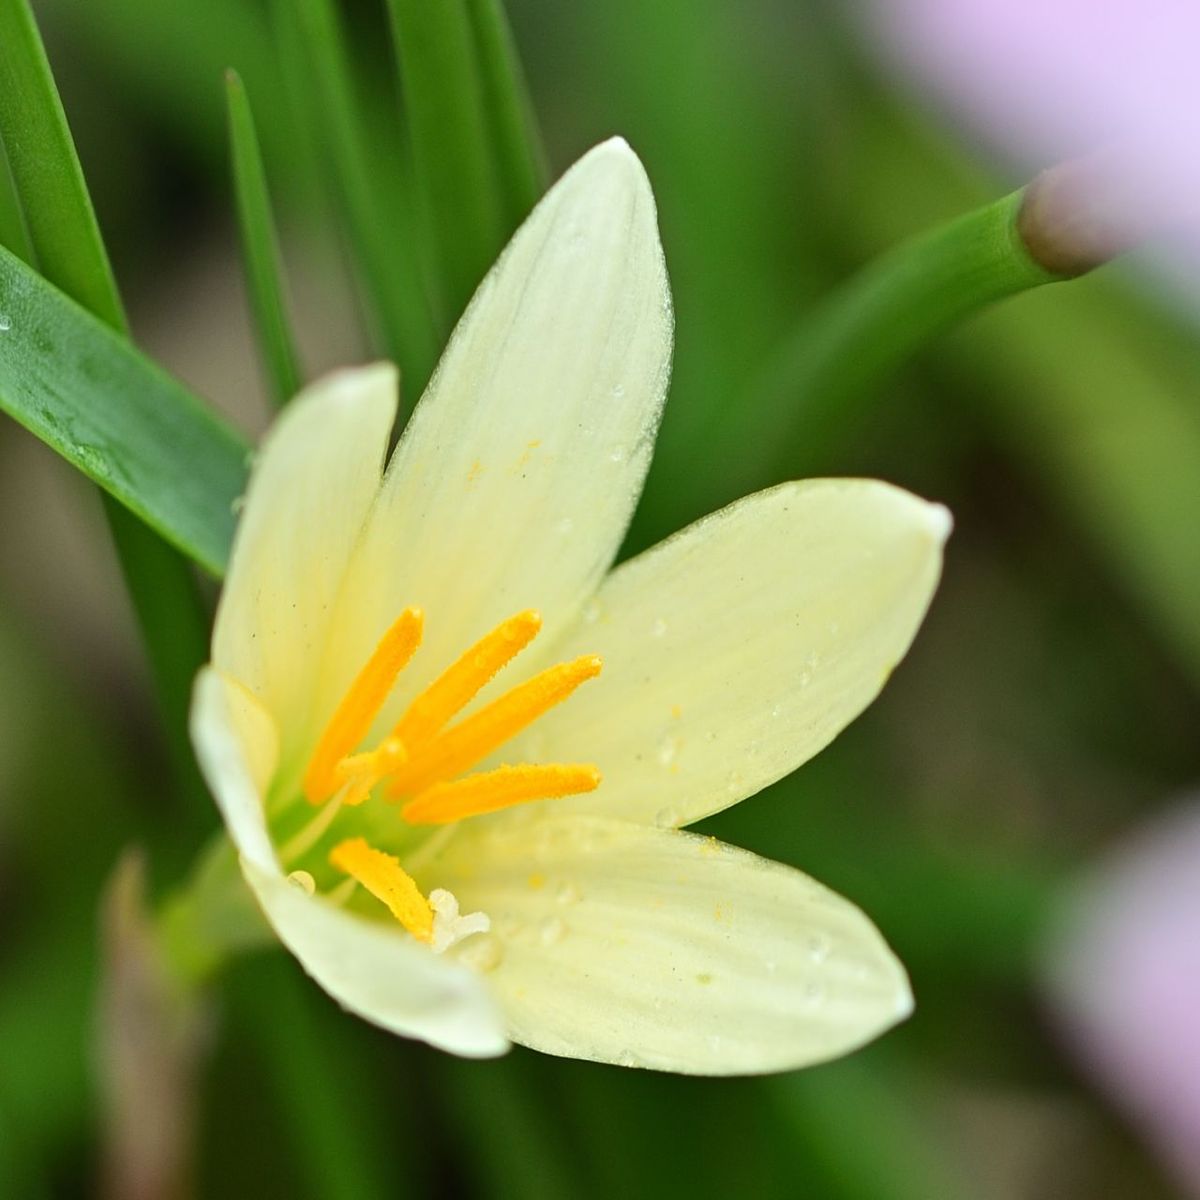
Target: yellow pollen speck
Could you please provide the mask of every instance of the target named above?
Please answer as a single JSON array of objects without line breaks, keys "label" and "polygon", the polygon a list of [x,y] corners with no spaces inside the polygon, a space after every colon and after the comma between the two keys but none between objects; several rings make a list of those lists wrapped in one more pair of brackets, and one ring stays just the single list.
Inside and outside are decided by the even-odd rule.
[{"label": "yellow pollen speck", "polygon": [[477,458],[473,463],[467,475],[467,482],[469,485],[475,483],[480,478],[484,471],[483,463]]},{"label": "yellow pollen speck", "polygon": [[546,881],[546,877],[539,873],[534,873],[529,876],[527,881],[530,888],[534,890],[539,890],[545,886]]},{"label": "yellow pollen speck", "polygon": [[330,863],[353,878],[377,899],[384,903],[404,928],[414,937],[423,942],[431,942],[433,936],[434,912],[428,901],[395,857],[373,848],[360,836],[340,842],[330,853]]},{"label": "yellow pollen speck", "polygon": [[673,718],[678,720],[682,715],[682,707],[678,704],[672,706],[670,711]]}]

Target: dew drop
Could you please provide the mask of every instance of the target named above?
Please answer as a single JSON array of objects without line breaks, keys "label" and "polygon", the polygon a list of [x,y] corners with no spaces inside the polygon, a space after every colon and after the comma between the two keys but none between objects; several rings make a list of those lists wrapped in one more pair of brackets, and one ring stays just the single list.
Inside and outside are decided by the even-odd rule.
[{"label": "dew drop", "polygon": [[828,957],[832,948],[828,939],[821,935],[813,935],[808,942],[808,955],[811,961],[816,964],[823,963]]},{"label": "dew drop", "polygon": [[12,327],[12,322],[10,317],[6,314],[0,314],[0,332],[8,332]]},{"label": "dew drop", "polygon": [[666,807],[659,810],[655,816],[655,823],[658,828],[673,828],[677,827],[680,821],[680,813],[675,807]]},{"label": "dew drop", "polygon": [[636,1068],[643,1066],[643,1059],[637,1054],[631,1050],[626,1049],[618,1052],[614,1057],[615,1064],[623,1067]]},{"label": "dew drop", "polygon": [[543,947],[550,947],[561,941],[568,931],[565,923],[560,917],[554,916],[544,920],[539,927],[539,940]]},{"label": "dew drop", "polygon": [[583,611],[583,619],[586,624],[596,624],[600,619],[602,615],[602,605],[597,601],[592,599],[585,607]]},{"label": "dew drop", "polygon": [[778,719],[782,713],[782,706],[777,704],[770,709],[770,717],[773,719]]},{"label": "dew drop", "polygon": [[661,638],[666,634],[668,627],[666,620],[661,617],[657,617],[653,622],[651,629],[652,636],[656,638]]},{"label": "dew drop", "polygon": [[308,872],[303,870],[295,870],[288,874],[288,881],[309,896],[314,895],[316,890],[315,878]]},{"label": "dew drop", "polygon": [[611,387],[611,395],[615,398],[620,398],[624,396],[625,392],[625,388],[623,384],[618,382]]},{"label": "dew drop", "polygon": [[814,983],[808,983],[804,989],[804,997],[805,1001],[810,1008],[817,1008],[821,1007],[825,999],[825,990],[821,985]]},{"label": "dew drop", "polygon": [[508,940],[516,939],[524,930],[524,924],[512,916],[506,916],[501,918],[497,924],[497,928],[502,937]]},{"label": "dew drop", "polygon": [[680,748],[680,742],[678,738],[668,736],[662,739],[658,746],[656,756],[658,762],[661,766],[668,767],[674,763]]},{"label": "dew drop", "polygon": [[569,517],[563,517],[556,522],[554,526],[557,533],[564,535],[568,534],[573,530],[574,524],[573,519]]},{"label": "dew drop", "polygon": [[620,463],[624,461],[626,457],[626,451],[624,447],[618,446],[611,449],[608,456],[610,461],[614,463]]},{"label": "dew drop", "polygon": [[498,939],[490,935],[472,937],[464,943],[457,955],[458,960],[471,968],[481,972],[489,972],[499,965],[503,958],[503,947]]},{"label": "dew drop", "polygon": [[230,510],[232,514],[237,515],[241,513],[245,506],[245,496],[237,496],[230,502]]},{"label": "dew drop", "polygon": [[581,893],[577,885],[571,881],[564,881],[557,889],[555,893],[555,898],[558,903],[564,905],[568,905],[576,903],[581,899]]}]

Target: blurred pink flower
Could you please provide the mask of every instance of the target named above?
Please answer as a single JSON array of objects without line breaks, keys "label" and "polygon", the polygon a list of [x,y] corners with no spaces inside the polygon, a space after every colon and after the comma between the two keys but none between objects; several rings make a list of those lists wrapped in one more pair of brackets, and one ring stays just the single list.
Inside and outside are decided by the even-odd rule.
[{"label": "blurred pink flower", "polygon": [[1200,1198],[1200,808],[1194,804],[1154,823],[1131,840],[1077,893],[1045,956],[1051,995],[1065,1037],[1089,1069],[1113,1094],[1196,1196]]},{"label": "blurred pink flower", "polygon": [[1200,39],[1200,5],[1194,0],[875,0],[871,29],[889,55],[897,55],[950,109],[1030,166],[1043,167],[1065,158],[1104,150],[1111,184],[1138,201],[1138,221],[1186,223],[1200,246],[1200,75],[1196,55]]}]

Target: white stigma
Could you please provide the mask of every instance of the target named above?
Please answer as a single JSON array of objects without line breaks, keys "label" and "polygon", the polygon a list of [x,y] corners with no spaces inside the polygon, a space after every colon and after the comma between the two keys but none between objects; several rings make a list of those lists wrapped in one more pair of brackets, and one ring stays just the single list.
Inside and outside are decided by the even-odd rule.
[{"label": "white stigma", "polygon": [[434,952],[440,954],[464,939],[478,933],[490,931],[490,917],[481,911],[460,916],[459,904],[455,896],[447,890],[439,888],[430,891],[429,902],[434,914],[431,946]]}]

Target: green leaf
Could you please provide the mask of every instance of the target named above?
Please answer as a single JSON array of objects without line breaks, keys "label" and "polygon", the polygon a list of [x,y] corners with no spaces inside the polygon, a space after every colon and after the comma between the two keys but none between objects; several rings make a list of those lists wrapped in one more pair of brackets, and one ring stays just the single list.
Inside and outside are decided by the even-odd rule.
[{"label": "green leaf", "polygon": [[502,0],[466,0],[467,15],[472,27],[483,98],[484,114],[495,159],[505,233],[511,233],[526,216],[545,190],[549,173],[545,154],[521,64]]},{"label": "green leaf", "polygon": [[[24,217],[32,259],[46,278],[122,336],[128,336],[128,325],[62,104],[27,0],[0,0],[0,130],[17,201]],[[191,681],[207,654],[208,620],[188,564],[167,545],[106,497],[105,512],[139,624],[164,715],[164,728],[178,780],[194,799],[204,794],[185,731]],[[92,411],[104,397],[81,392],[76,401],[89,419],[59,427],[56,436],[63,445],[81,429],[100,429],[113,414]],[[70,447],[74,462],[96,451],[93,441]],[[18,296],[13,295],[9,323],[17,322]],[[52,364],[46,381],[53,387]],[[17,346],[20,335],[6,341]]]},{"label": "green leaf", "polygon": [[0,140],[0,244],[7,247],[27,261],[32,261],[32,251],[25,226],[24,217],[9,167],[1,138]]},{"label": "green leaf", "polygon": [[126,330],[127,324],[65,116],[27,0],[0,0],[0,96],[0,131],[38,265],[44,275],[115,329]]},{"label": "green leaf", "polygon": [[462,0],[389,0],[388,4],[412,142],[416,180],[423,211],[436,247],[439,289],[443,318],[456,320],[502,244],[500,197],[484,116],[484,97],[472,31]]},{"label": "green leaf", "polygon": [[246,90],[236,71],[226,72],[226,90],[234,187],[248,293],[258,335],[260,354],[277,404],[283,404],[300,389],[301,378],[295,344],[281,289],[282,268],[277,235],[254,120]]},{"label": "green leaf", "polygon": [[281,45],[298,48],[304,59],[301,68],[318,103],[317,110],[322,116],[321,140],[335,184],[341,220],[352,248],[356,267],[370,303],[370,310],[387,352],[399,364],[405,380],[423,380],[431,368],[434,355],[433,329],[408,215],[396,209],[394,192],[380,184],[382,174],[371,159],[379,150],[368,142],[338,17],[329,0],[276,0],[274,11]]},{"label": "green leaf", "polygon": [[248,446],[241,436],[178,383],[118,335],[63,294],[9,252],[0,249],[0,310],[5,328],[0,333],[0,406],[191,558],[216,575],[224,569],[235,521],[233,505],[246,483]]}]

